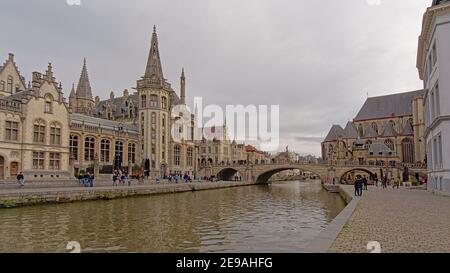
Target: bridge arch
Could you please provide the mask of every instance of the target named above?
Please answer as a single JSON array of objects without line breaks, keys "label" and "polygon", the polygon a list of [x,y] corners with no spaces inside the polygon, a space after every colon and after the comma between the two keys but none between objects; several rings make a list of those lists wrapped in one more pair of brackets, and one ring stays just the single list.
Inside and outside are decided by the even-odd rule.
[{"label": "bridge arch", "polygon": [[238,169],[230,167],[220,170],[216,175],[219,180],[228,181],[233,181],[235,176],[237,175],[244,179],[243,175]]},{"label": "bridge arch", "polygon": [[323,175],[321,175],[315,171],[304,168],[302,168],[298,166],[291,166],[289,167],[281,167],[268,170],[263,172],[256,176],[256,183],[259,184],[267,184],[272,176],[280,172],[288,170],[299,170],[303,172],[308,172],[312,173],[318,177],[321,181],[325,181],[323,179]]},{"label": "bridge arch", "polygon": [[[375,172],[373,172],[365,168],[352,168],[344,171],[340,177],[339,181],[342,185],[343,181],[347,181],[348,175],[352,172],[358,171],[361,172],[368,174],[368,177],[371,178],[375,177],[376,175],[378,178],[378,174]],[[354,179],[353,177],[352,179]]]}]

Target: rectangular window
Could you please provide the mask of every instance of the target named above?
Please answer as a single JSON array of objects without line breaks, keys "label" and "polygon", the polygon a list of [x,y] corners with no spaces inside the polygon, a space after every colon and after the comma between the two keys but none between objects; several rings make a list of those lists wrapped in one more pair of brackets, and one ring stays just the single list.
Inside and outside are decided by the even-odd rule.
[{"label": "rectangular window", "polygon": [[6,140],[17,141],[18,139],[18,129],[19,125],[18,122],[10,121],[6,121],[5,128],[6,132],[5,133],[5,138]]},{"label": "rectangular window", "polygon": [[430,141],[432,140],[428,141],[427,146],[427,160],[428,170],[432,171],[433,169],[433,160],[432,145],[432,141]]},{"label": "rectangular window", "polygon": [[438,167],[439,162],[438,161],[437,143],[437,141],[436,136],[435,138],[434,136],[433,143],[433,154],[434,168],[437,169]]},{"label": "rectangular window", "polygon": [[49,156],[49,169],[54,170],[60,170],[60,153],[50,153]]},{"label": "rectangular window", "polygon": [[436,100],[435,103],[435,107],[436,113],[435,117],[439,117],[440,115],[440,104],[439,87],[439,83],[436,83],[436,85],[434,89],[435,99]]},{"label": "rectangular window", "polygon": [[34,124],[34,134],[33,139],[35,143],[44,143],[45,141],[45,125],[40,124],[36,124],[35,126]]},{"label": "rectangular window", "polygon": [[44,152],[33,152],[33,169],[44,169],[44,161],[45,159]]},{"label": "rectangular window", "polygon": [[47,113],[52,113],[52,102],[45,102],[45,107],[44,112]]},{"label": "rectangular window", "polygon": [[56,127],[51,127],[50,130],[50,144],[55,145],[60,145],[61,143],[61,129]]},{"label": "rectangular window", "polygon": [[431,122],[430,120],[431,124],[434,120],[435,118],[435,100],[434,87],[431,92],[430,104],[431,116]]},{"label": "rectangular window", "polygon": [[438,147],[438,160],[439,168],[442,169],[443,167],[443,161],[442,138],[441,134],[439,134],[438,137],[438,142],[437,140],[438,144],[437,143]]},{"label": "rectangular window", "polygon": [[433,66],[435,66],[437,62],[437,54],[436,41],[433,45],[432,50]]}]

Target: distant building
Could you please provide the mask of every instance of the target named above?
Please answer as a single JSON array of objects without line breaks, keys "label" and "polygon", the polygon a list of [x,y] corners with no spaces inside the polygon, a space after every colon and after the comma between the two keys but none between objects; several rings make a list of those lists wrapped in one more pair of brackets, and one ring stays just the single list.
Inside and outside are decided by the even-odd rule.
[{"label": "distant building", "polygon": [[426,127],[425,134],[427,148],[428,174],[429,172],[428,189],[432,191],[450,194],[450,85],[450,1],[446,0],[434,0],[431,7],[428,8],[424,15],[422,25],[422,31],[419,39],[417,65],[420,77],[424,81],[425,95],[424,103],[425,109],[425,123]]},{"label": "distant building", "polygon": [[411,92],[368,98],[353,121],[348,122],[344,129],[339,125],[333,125],[327,136],[322,143],[322,158],[332,164],[394,165],[400,163],[417,164],[415,163],[425,164],[425,148],[423,136],[425,128],[423,114],[423,96],[426,91],[420,90]]}]

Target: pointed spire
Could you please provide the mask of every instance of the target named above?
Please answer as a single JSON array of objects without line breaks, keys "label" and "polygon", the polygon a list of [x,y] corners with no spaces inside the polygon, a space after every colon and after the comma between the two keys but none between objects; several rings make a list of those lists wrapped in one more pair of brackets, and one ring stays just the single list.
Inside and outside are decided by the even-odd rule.
[{"label": "pointed spire", "polygon": [[180,79],[180,104],[185,105],[186,103],[186,99],[185,88],[186,80],[184,70],[184,68],[182,68],[182,73]]},{"label": "pointed spire", "polygon": [[73,83],[69,98],[76,98],[75,88],[75,84]]},{"label": "pointed spire", "polygon": [[154,80],[162,82],[164,81],[164,78],[162,68],[159,51],[158,44],[158,39],[156,31],[156,26],[154,26],[151,42],[151,46],[147,64],[145,73],[144,78],[148,78]]},{"label": "pointed spire", "polygon": [[87,65],[86,62],[86,58],[84,58],[82,71],[80,77],[78,85],[76,91],[76,96],[77,98],[88,99],[93,100],[92,92],[90,83],[88,75]]}]

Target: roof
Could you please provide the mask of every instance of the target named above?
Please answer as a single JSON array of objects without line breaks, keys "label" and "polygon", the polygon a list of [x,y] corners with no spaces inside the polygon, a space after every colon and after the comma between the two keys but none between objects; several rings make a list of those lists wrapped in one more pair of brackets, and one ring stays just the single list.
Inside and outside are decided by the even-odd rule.
[{"label": "roof", "polygon": [[70,117],[71,121],[71,123],[79,124],[83,124],[93,126],[99,126],[106,129],[117,130],[122,127],[124,131],[138,134],[137,133],[139,132],[138,127],[137,125],[123,123],[115,121],[104,119],[88,116],[86,115],[73,113]]},{"label": "roof", "polygon": [[344,130],[344,134],[346,138],[351,139],[356,139],[358,138],[358,134],[357,130],[352,122],[348,122]]},{"label": "roof", "polygon": [[393,152],[387,145],[382,142],[375,142],[369,145],[369,153],[373,153],[375,155],[379,155],[379,153],[386,154],[392,153],[391,154],[391,155],[394,154],[394,150]]},{"label": "roof", "polygon": [[79,98],[89,99],[91,100],[93,99],[92,92],[87,70],[86,59],[84,59],[84,61],[83,66],[78,85],[76,89],[76,97]]},{"label": "roof", "polygon": [[412,115],[412,102],[413,98],[425,95],[425,90],[419,90],[410,92],[394,94],[390,95],[375,97],[368,98],[359,112],[353,121],[358,121],[396,117]]},{"label": "roof", "polygon": [[325,139],[324,142],[328,142],[335,141],[340,137],[344,137],[344,129],[339,125],[333,125]]},{"label": "roof", "polygon": [[432,6],[435,6],[441,4],[445,2],[450,2],[450,0],[433,0]]},{"label": "roof", "polygon": [[371,125],[367,125],[364,131],[364,138],[373,138],[378,137],[378,134]]},{"label": "roof", "polygon": [[148,58],[147,64],[144,77],[149,78],[154,80],[165,81],[164,79],[162,67],[160,57],[158,45],[158,40],[156,32],[156,27],[154,27],[154,30],[152,35],[150,52]]},{"label": "roof", "polygon": [[402,135],[414,135],[414,131],[412,126],[410,122],[407,122],[404,127],[402,133]]},{"label": "roof", "polygon": [[386,137],[394,137],[398,135],[398,134],[394,128],[391,122],[387,122],[385,127],[381,136]]}]

